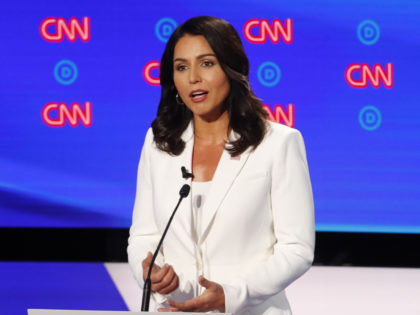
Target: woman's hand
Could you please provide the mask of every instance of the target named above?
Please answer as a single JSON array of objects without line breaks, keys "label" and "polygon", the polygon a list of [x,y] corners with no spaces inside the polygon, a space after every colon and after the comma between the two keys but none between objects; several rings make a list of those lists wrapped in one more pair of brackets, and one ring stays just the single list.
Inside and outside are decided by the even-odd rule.
[{"label": "woman's hand", "polygon": [[[168,294],[172,292],[178,288],[179,284],[179,279],[172,267],[166,264],[161,268],[156,265],[153,266],[150,277],[151,281],[151,289],[153,292],[157,292],[161,294]],[[142,261],[143,273],[143,279],[145,280],[147,276],[153,256],[151,252],[149,252],[146,258]]]},{"label": "woman's hand", "polygon": [[206,312],[210,311],[217,310],[221,312],[225,312],[225,299],[223,287],[219,284],[215,282],[210,281],[201,276],[200,275],[199,280],[200,285],[206,288],[202,295],[194,298],[190,300],[183,302],[177,302],[169,300],[167,302],[170,306],[170,308],[161,308],[157,311],[164,312]]}]

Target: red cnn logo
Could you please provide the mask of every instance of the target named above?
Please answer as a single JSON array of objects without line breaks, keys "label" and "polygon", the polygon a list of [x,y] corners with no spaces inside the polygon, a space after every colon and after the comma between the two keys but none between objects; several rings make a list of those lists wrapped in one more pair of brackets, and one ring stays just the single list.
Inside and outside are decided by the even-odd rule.
[{"label": "red cnn logo", "polygon": [[152,75],[152,71],[157,71],[159,74],[160,67],[160,63],[157,61],[149,61],[145,66],[143,70],[143,76],[146,82],[151,85],[155,86],[160,85],[160,80],[158,75],[157,77]]},{"label": "red cnn logo", "polygon": [[[267,42],[267,35],[274,44],[280,43],[280,39],[283,39],[284,42],[288,44],[292,43],[293,39],[293,24],[292,19],[289,18],[285,20],[285,25],[278,19],[273,19],[273,25],[270,25],[267,19],[252,19],[246,22],[244,26],[243,31],[245,38],[250,42],[256,44],[261,44]],[[254,29],[260,30],[258,35],[253,32],[253,28]]]},{"label": "red cnn logo", "polygon": [[295,106],[292,104],[288,104],[287,107],[287,111],[280,105],[278,104],[274,106],[274,111],[271,110],[270,106],[264,104],[263,107],[267,112],[268,114],[268,119],[275,122],[282,123],[288,126],[293,128],[295,125]]},{"label": "red cnn logo", "polygon": [[[90,17],[83,17],[83,22],[81,23],[75,18],[70,18],[68,24],[62,17],[56,18],[52,17],[48,17],[42,21],[40,27],[40,31],[42,38],[49,42],[59,42],[64,40],[65,35],[69,41],[72,42],[76,41],[77,34],[84,43],[90,40]],[[55,26],[55,29],[52,27]]]},{"label": "red cnn logo", "polygon": [[[72,104],[70,109],[65,103],[58,103],[52,102],[47,104],[43,107],[41,115],[43,120],[45,124],[51,127],[64,127],[66,119],[71,127],[76,127],[80,120],[82,124],[86,127],[90,127],[92,124],[92,106],[90,102],[85,102],[85,110],[82,109],[80,104],[76,103]],[[51,116],[52,113],[56,118]]]},{"label": "red cnn logo", "polygon": [[[386,70],[379,64],[375,64],[372,70],[367,64],[353,63],[346,68],[345,74],[345,78],[348,84],[353,87],[358,88],[366,88],[369,80],[373,87],[378,88],[382,82],[388,88],[392,88],[394,83],[393,70],[393,64],[389,63],[386,64]],[[360,79],[355,78],[354,75],[355,73],[360,74]]]}]

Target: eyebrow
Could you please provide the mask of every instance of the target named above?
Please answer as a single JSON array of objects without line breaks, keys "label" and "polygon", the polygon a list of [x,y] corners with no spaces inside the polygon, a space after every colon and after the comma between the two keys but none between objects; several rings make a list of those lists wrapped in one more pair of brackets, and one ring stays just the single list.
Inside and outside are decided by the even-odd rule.
[{"label": "eyebrow", "polygon": [[[196,57],[196,59],[201,59],[205,57],[212,56],[212,57],[216,57],[215,54],[211,53],[205,53],[207,54],[202,54]],[[180,58],[175,58],[173,62],[179,61],[184,62],[188,61],[186,60],[188,59]]]}]

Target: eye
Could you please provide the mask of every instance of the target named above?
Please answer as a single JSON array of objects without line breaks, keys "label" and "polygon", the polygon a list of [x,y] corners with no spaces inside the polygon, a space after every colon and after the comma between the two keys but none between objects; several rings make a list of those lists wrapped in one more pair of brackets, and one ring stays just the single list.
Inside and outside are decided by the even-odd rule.
[{"label": "eye", "polygon": [[186,66],[182,64],[178,64],[177,66],[176,64],[176,70],[178,71],[182,71],[186,69],[187,67]]},{"label": "eye", "polygon": [[215,62],[208,60],[204,60],[202,63],[203,66],[206,67],[210,67],[214,65],[215,63]]}]

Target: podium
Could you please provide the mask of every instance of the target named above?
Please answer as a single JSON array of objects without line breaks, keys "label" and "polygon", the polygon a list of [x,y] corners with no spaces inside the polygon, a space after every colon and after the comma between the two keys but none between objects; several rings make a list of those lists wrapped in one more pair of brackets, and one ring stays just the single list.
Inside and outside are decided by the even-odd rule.
[{"label": "podium", "polygon": [[[154,315],[163,314],[160,312],[142,312],[120,311],[95,311],[73,310],[63,310],[41,309],[28,309],[28,315],[147,315],[145,314]],[[196,315],[201,313],[194,312],[196,313],[188,312],[174,312],[171,314],[180,315]],[[231,315],[233,314],[227,313],[218,313],[224,315]]]}]

